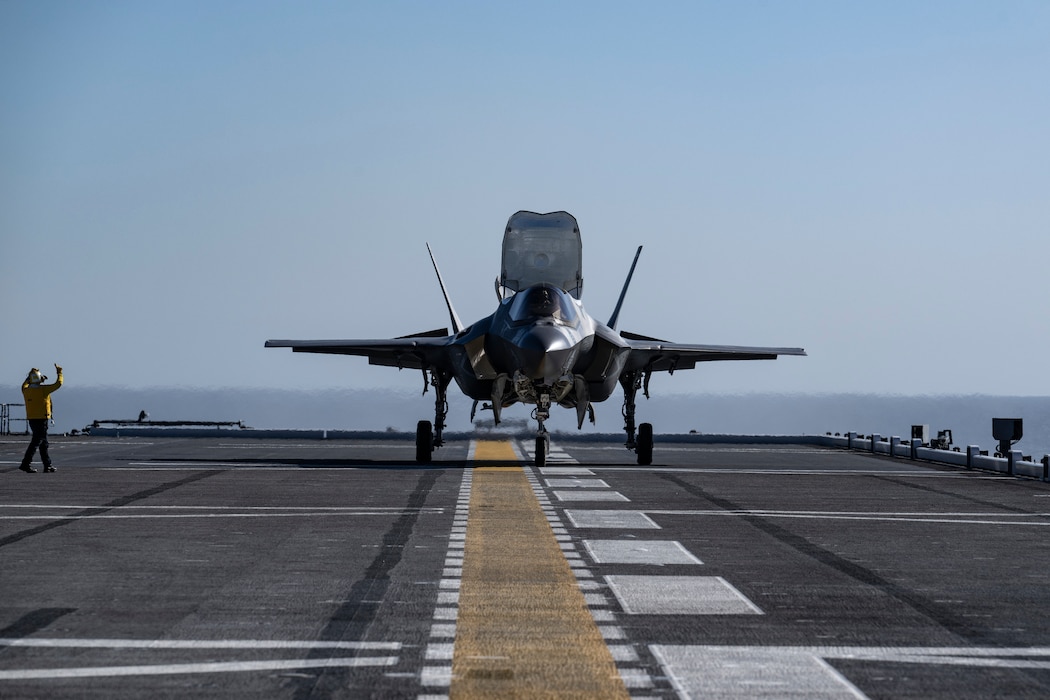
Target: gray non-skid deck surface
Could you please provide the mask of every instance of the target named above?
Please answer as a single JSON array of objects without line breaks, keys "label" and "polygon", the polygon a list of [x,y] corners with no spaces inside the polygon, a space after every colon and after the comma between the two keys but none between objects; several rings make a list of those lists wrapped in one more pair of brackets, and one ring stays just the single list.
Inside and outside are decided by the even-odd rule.
[{"label": "gray non-skid deck surface", "polygon": [[[633,695],[640,697],[1046,697],[1050,689],[1050,487],[1041,483],[809,447],[657,445],[653,467],[637,467],[623,447],[555,442],[559,457],[542,470],[527,469],[552,507],[568,557]],[[341,442],[226,439],[54,439],[55,474],[17,472],[25,439],[0,438],[0,697],[411,697],[448,694],[448,687],[421,685],[421,678],[438,677],[427,650],[440,605],[441,583],[470,444],[458,441],[439,449],[435,465],[417,467],[411,441]]]}]

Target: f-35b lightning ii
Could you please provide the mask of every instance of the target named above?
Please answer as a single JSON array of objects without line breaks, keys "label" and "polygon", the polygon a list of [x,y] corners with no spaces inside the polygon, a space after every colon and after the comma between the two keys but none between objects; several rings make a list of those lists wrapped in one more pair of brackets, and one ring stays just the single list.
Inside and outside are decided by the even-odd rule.
[{"label": "f-35b lightning ii", "polygon": [[626,447],[636,452],[639,465],[652,464],[653,432],[650,423],[635,424],[636,395],[640,388],[647,398],[652,372],[694,369],[697,362],[776,359],[778,355],[806,355],[802,348],[753,347],[681,344],[616,330],[622,305],[642,249],[639,245],[620,295],[609,321],[603,324],[588,314],[580,301],[583,289],[581,236],[575,217],[563,211],[541,214],[521,210],[509,218],[504,234],[501,276],[495,281],[499,306],[493,314],[465,327],[454,309],[432,252],[431,259],[451,317],[452,335],[446,328],[390,339],[324,340],[268,340],[265,347],[290,347],[295,352],[338,354],[366,356],[370,364],[422,370],[425,382],[435,389],[435,419],[417,424],[416,458],[419,463],[430,463],[434,447],[440,447],[448,409],[447,390],[453,378],[464,394],[473,399],[472,421],[479,402],[487,402],[498,426],[502,410],[516,403],[535,405],[533,416],[537,422],[535,465],[544,466],[550,442],[545,423],[554,404],[576,411],[579,428],[587,416],[594,423],[593,403],[609,399],[618,384],[623,388]]}]

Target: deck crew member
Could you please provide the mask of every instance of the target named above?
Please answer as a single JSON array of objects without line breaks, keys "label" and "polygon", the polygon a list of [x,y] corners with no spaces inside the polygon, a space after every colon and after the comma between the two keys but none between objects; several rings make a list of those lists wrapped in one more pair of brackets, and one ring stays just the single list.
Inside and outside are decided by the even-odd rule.
[{"label": "deck crew member", "polygon": [[45,472],[56,472],[49,455],[47,434],[52,412],[51,394],[63,384],[63,369],[56,364],[57,378],[53,384],[43,384],[47,377],[34,367],[28,374],[22,386],[22,393],[25,401],[26,415],[32,435],[31,441],[20,466],[21,471],[32,473],[37,471],[31,467],[31,462],[38,447]]}]

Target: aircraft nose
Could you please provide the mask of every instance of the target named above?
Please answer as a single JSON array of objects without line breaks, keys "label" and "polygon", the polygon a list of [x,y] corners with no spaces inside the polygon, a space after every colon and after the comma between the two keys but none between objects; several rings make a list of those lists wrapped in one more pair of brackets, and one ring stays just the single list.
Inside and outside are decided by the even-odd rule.
[{"label": "aircraft nose", "polygon": [[553,326],[536,326],[518,339],[518,364],[523,373],[533,379],[549,384],[557,380],[571,368],[575,358],[576,344],[567,332]]},{"label": "aircraft nose", "polygon": [[524,350],[545,353],[556,352],[571,349],[574,343],[562,329],[552,325],[536,325],[520,338],[519,346]]}]

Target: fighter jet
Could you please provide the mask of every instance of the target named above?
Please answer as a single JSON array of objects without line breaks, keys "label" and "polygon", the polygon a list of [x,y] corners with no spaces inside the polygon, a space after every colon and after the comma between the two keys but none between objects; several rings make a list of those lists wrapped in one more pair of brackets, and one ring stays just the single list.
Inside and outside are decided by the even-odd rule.
[{"label": "fighter jet", "polygon": [[265,347],[287,347],[297,352],[366,356],[370,364],[422,370],[425,388],[432,385],[435,395],[435,421],[418,421],[416,436],[416,461],[429,464],[434,449],[441,446],[448,409],[447,390],[453,378],[464,394],[473,399],[472,422],[479,404],[492,411],[496,426],[500,423],[502,410],[517,403],[535,406],[533,417],[537,422],[535,465],[544,466],[551,442],[545,425],[553,405],[575,410],[579,429],[587,417],[594,423],[594,403],[608,400],[618,385],[623,389],[626,448],[636,453],[638,465],[651,465],[654,441],[651,423],[635,424],[636,396],[640,389],[648,399],[651,373],[693,369],[698,362],[730,360],[770,360],[782,355],[806,355],[802,348],[754,347],[682,344],[617,330],[620,311],[642,249],[639,245],[615,307],[606,324],[589,315],[582,306],[582,242],[576,218],[564,211],[542,214],[522,210],[510,217],[504,233],[501,274],[496,280],[497,308],[493,314],[465,327],[454,309],[432,251],[427,247],[451,318],[452,334],[445,328],[389,339],[308,340],[267,340]]}]

